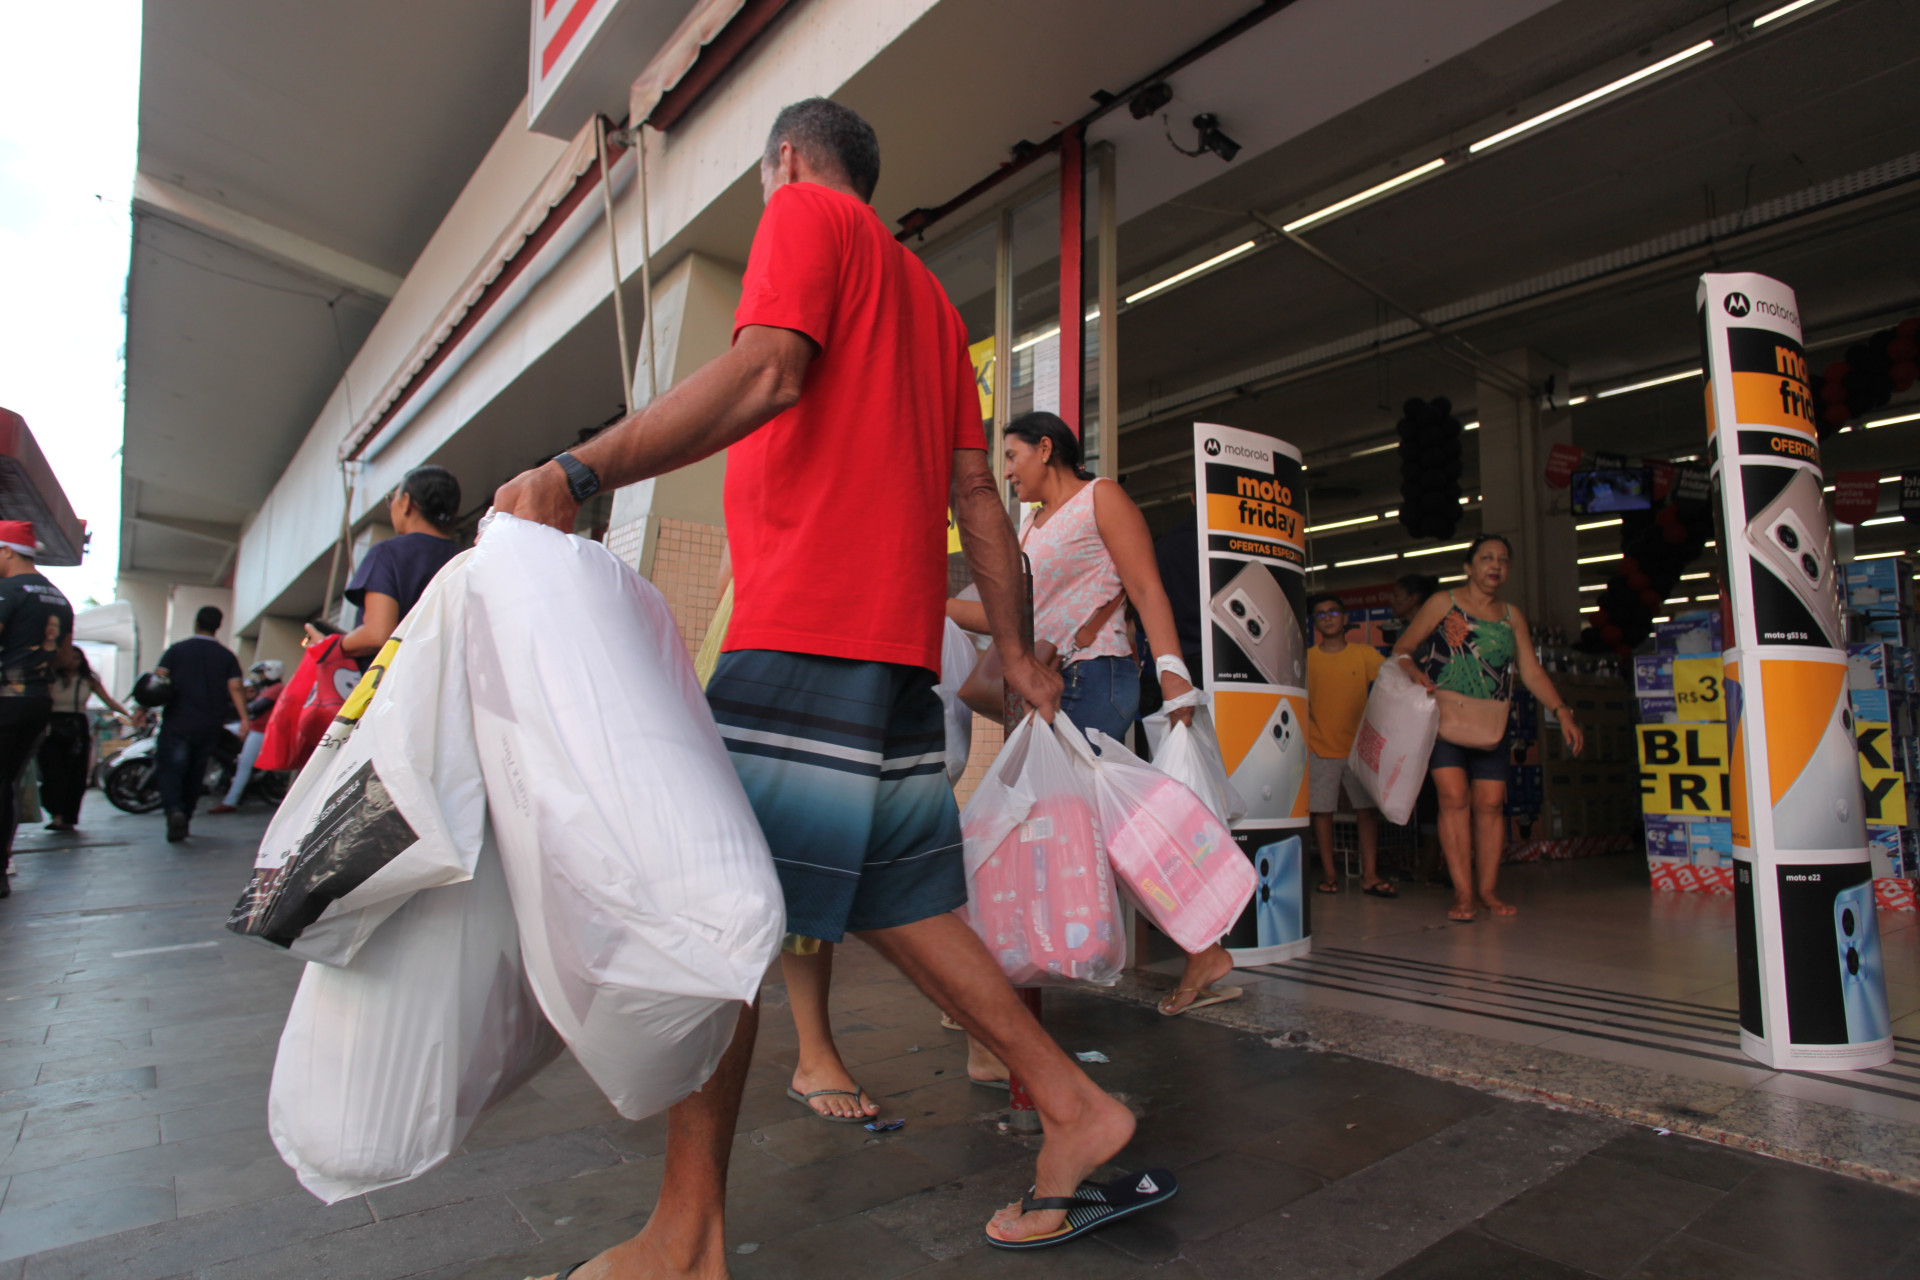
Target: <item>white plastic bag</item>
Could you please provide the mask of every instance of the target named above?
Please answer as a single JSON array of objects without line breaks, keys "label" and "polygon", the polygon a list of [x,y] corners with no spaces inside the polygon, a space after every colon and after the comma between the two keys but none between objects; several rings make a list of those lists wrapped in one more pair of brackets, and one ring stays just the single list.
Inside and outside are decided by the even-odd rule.
[{"label": "white plastic bag", "polygon": [[936,689],[943,703],[946,734],[946,773],[950,784],[959,782],[970,755],[973,711],[958,699],[958,691],[972,671],[979,654],[965,631],[949,618],[945,622],[942,649],[942,665]]},{"label": "white plastic bag", "polygon": [[256,855],[254,874],[228,922],[230,930],[285,946],[300,958],[333,964],[347,964],[379,924],[420,889],[461,882],[471,876],[485,821],[485,792],[473,732],[466,668],[466,571],[471,551],[456,556],[441,569],[357,685],[274,815]]},{"label": "white plastic bag", "polygon": [[[1143,720],[1154,765],[1167,775],[1192,789],[1221,822],[1230,824],[1246,815],[1247,805],[1231,782],[1210,713],[1211,695],[1195,688],[1164,703],[1160,709]],[[1191,725],[1176,725],[1171,720],[1171,712],[1190,706],[1195,709]]]},{"label": "white plastic bag", "polygon": [[492,820],[515,910],[530,981],[544,1012],[621,1115],[637,1119],[659,1112],[703,1085],[726,1050],[742,1003],[753,999],[784,933],[783,899],[769,851],[708,708],[673,616],[659,592],[599,544],[509,516],[494,515],[483,529],[468,571],[469,673],[475,727]]},{"label": "white plastic bag", "polygon": [[1405,824],[1413,813],[1438,731],[1438,704],[1432,695],[1411,678],[1400,661],[1390,660],[1381,666],[1372,688],[1348,758],[1349,767],[1390,824]]},{"label": "white plastic bag", "polygon": [[1252,863],[1241,853],[1228,827],[1190,788],[1137,757],[1111,737],[1095,729],[1088,738],[1091,747],[1086,756],[1102,832],[1115,879],[1158,928],[1191,955],[1207,949],[1233,928],[1259,883]]},{"label": "white plastic bag", "polygon": [[[1126,946],[1112,874],[1100,837],[1088,771],[1079,758],[1086,753],[1085,741],[1063,713],[1050,726],[1031,712],[1015,729],[961,815],[969,893],[966,917],[1015,986],[1114,984],[1125,967]],[[1074,741],[1073,755],[1064,740]]]},{"label": "white plastic bag", "polygon": [[562,1047],[527,986],[513,914],[497,853],[487,839],[468,882],[421,891],[406,900],[346,968],[307,964],[279,1043],[269,1098],[269,1128],[276,1146],[304,1187],[328,1203],[416,1177],[443,1162],[460,1147],[479,1115],[548,1063]]}]

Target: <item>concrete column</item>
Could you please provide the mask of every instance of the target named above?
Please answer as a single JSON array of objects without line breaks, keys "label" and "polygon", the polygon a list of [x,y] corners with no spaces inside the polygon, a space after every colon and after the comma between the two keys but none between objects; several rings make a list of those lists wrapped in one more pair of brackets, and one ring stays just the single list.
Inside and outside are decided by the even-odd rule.
[{"label": "concrete column", "polygon": [[1515,569],[1505,593],[1536,627],[1556,623],[1571,637],[1579,628],[1575,531],[1565,491],[1546,487],[1543,476],[1547,456],[1555,443],[1571,443],[1571,414],[1564,406],[1568,376],[1565,367],[1529,350],[1518,350],[1498,356],[1495,362],[1543,390],[1552,379],[1555,408],[1542,408],[1542,401],[1483,374],[1476,382],[1482,530],[1507,536],[1514,547]]},{"label": "concrete column", "polygon": [[[228,588],[175,584],[168,591],[164,642],[161,650],[154,651],[151,661],[157,663],[159,653],[165,647],[195,634],[194,626],[196,614],[201,607],[210,605],[219,608],[223,615],[222,625],[215,637],[220,643],[230,648],[234,646],[232,600],[232,591]],[[144,658],[146,646],[143,635],[141,645]]]},{"label": "concrete column", "polygon": [[[722,498],[726,458],[721,454],[667,475],[622,488],[615,493],[606,541],[608,547],[663,591],[691,648],[697,649],[718,601],[714,585],[726,542]],[[646,323],[658,326],[653,340],[659,392],[668,389],[729,348],[743,274],[739,267],[693,252],[654,282],[654,303]],[[647,345],[644,329],[639,342],[632,402],[638,408],[650,402],[656,392],[647,364]]]},{"label": "concrete column", "polygon": [[302,658],[303,623],[301,619],[264,615],[258,620],[258,631],[251,661],[276,659],[282,662],[285,674],[290,676]]}]

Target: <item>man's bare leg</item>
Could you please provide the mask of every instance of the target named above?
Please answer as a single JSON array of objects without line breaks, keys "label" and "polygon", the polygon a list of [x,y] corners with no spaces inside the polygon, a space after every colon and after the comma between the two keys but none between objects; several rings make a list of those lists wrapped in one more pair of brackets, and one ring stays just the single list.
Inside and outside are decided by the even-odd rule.
[{"label": "man's bare leg", "polygon": [[781,964],[798,1037],[798,1062],[790,1085],[802,1095],[821,1089],[848,1090],[848,1095],[832,1095],[813,1099],[809,1105],[819,1114],[836,1117],[875,1116],[880,1111],[877,1102],[849,1096],[860,1091],[840,1056],[833,1037],[829,1008],[834,943],[820,941],[814,954],[798,955],[783,950]]},{"label": "man's bare leg", "polygon": [[1362,889],[1369,889],[1386,881],[1378,872],[1378,814],[1374,809],[1362,806],[1355,808],[1362,865]]},{"label": "man's bare leg", "polygon": [[1333,815],[1330,811],[1311,814],[1311,823],[1318,855],[1322,870],[1321,892],[1337,892],[1341,883],[1335,867],[1333,831]]},{"label": "man's bare leg", "polygon": [[730,1151],[757,1030],[758,1001],[742,1010],[732,1041],[714,1074],[701,1089],[670,1109],[663,1183],[651,1217],[637,1236],[600,1254],[574,1273],[574,1280],[663,1280],[668,1277],[697,1277],[701,1280],[725,1280],[729,1274],[724,1234],[725,1192]]},{"label": "man's bare leg", "polygon": [[[1035,1196],[1071,1196],[1085,1179],[1124,1148],[1136,1127],[1132,1112],[1093,1083],[1039,1026],[973,931],[954,914],[946,914],[896,928],[863,932],[860,936],[890,960],[941,1008],[946,1009],[1010,1068],[1030,1094],[1041,1117],[1046,1136],[1036,1165]],[[1021,1214],[1017,1203],[1002,1210],[988,1226],[995,1238],[1017,1240],[1054,1232],[1064,1223],[1064,1211],[1055,1210]]]}]

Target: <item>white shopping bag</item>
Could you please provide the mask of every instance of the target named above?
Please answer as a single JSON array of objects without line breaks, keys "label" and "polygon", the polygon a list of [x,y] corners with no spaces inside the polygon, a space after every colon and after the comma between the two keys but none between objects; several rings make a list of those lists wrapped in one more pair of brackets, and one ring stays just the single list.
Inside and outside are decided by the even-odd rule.
[{"label": "white shopping bag", "polygon": [[1115,879],[1158,928],[1191,955],[1219,941],[1236,923],[1259,884],[1253,865],[1240,850],[1227,826],[1190,788],[1132,754],[1124,745],[1096,729],[1090,735],[1085,760],[1091,772],[1098,816]]},{"label": "white shopping bag", "polygon": [[1371,691],[1348,758],[1350,769],[1389,823],[1404,824],[1413,814],[1437,734],[1438,704],[1432,694],[1413,680],[1399,660],[1390,660],[1381,666]]},{"label": "white shopping bag", "polygon": [[307,964],[279,1043],[269,1098],[269,1128],[276,1147],[307,1189],[328,1203],[416,1177],[446,1160],[461,1145],[481,1113],[516,1088],[556,1056],[562,1043],[543,1017],[524,976],[514,918],[497,852],[487,839],[468,882],[424,890],[406,899],[346,967]]},{"label": "white shopping bag", "polygon": [[[1164,703],[1161,708],[1143,720],[1154,765],[1167,775],[1191,789],[1223,823],[1231,823],[1245,816],[1248,806],[1231,782],[1211,717],[1211,695],[1195,688]],[[1189,706],[1195,708],[1191,725],[1173,724],[1170,713]]]},{"label": "white shopping bag", "polygon": [[493,515],[484,527],[468,569],[469,673],[475,729],[492,819],[516,913],[530,981],[546,1015],[623,1117],[640,1118],[659,1112],[702,1086],[728,1045],[742,1003],[753,1000],[784,933],[783,899],[768,849],[702,693],[675,620],[660,593],[600,544],[506,515]]},{"label": "white shopping bag", "polygon": [[1126,943],[1112,874],[1100,836],[1082,737],[1063,713],[1050,725],[1031,712],[1015,729],[961,815],[969,893],[967,919],[1015,986],[1114,984],[1126,965]]},{"label": "white shopping bag", "polygon": [[485,820],[485,792],[473,732],[465,668],[467,551],[456,556],[437,574],[356,687],[275,813],[258,850],[252,877],[227,927],[284,946],[303,959],[345,965],[382,922],[420,889],[459,882],[471,876]]},{"label": "white shopping bag", "polygon": [[944,628],[940,677],[935,689],[943,703],[946,734],[946,772],[950,785],[959,781],[970,755],[973,711],[958,699],[958,691],[972,671],[978,657],[978,652],[966,632],[950,619],[946,619]]}]

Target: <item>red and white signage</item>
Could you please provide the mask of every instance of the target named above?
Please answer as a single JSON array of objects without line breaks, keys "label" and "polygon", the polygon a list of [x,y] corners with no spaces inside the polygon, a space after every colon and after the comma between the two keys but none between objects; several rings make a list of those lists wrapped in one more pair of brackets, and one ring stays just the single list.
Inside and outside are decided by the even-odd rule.
[{"label": "red and white signage", "polygon": [[1844,471],[1834,473],[1833,514],[1836,520],[1849,524],[1857,524],[1873,518],[1878,510],[1882,472],[1877,471]]}]

